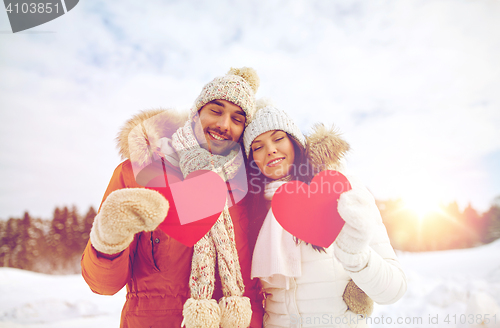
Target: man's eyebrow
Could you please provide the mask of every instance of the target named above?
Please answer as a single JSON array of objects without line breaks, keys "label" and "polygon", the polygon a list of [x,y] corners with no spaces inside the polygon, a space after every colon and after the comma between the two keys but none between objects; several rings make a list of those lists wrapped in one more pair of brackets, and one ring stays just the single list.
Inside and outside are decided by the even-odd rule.
[{"label": "man's eyebrow", "polygon": [[[212,103],[224,108],[226,107],[224,103],[216,99],[217,100],[213,100],[208,103]],[[246,117],[246,113],[242,110],[239,110],[235,111],[235,114],[241,115],[245,117]]]},{"label": "man's eyebrow", "polygon": [[240,115],[246,117],[246,113],[242,110],[239,110],[235,112],[235,113]]},{"label": "man's eyebrow", "polygon": [[213,103],[219,106],[224,107],[225,107],[225,104],[222,102],[218,100],[213,100],[209,102],[212,103]]}]

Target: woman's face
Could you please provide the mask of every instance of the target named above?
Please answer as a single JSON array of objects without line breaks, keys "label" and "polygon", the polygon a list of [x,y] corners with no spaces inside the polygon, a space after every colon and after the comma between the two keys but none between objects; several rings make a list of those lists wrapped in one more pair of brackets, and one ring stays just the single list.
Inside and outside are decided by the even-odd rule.
[{"label": "woman's face", "polygon": [[275,180],[283,177],[289,174],[295,159],[295,153],[293,144],[286,132],[279,130],[272,130],[258,136],[253,142],[251,146],[253,157],[253,159],[262,173],[268,178]]}]

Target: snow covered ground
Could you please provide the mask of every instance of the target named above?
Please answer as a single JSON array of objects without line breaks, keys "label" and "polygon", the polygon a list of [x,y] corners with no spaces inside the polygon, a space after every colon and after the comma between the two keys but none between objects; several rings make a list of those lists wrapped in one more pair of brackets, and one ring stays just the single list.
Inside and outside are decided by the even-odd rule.
[{"label": "snow covered ground", "polygon": [[80,275],[56,276],[9,268],[0,268],[0,328],[9,327],[15,328],[20,327],[51,327],[55,328],[84,327],[94,328],[99,327],[119,327],[121,309],[125,300],[125,288],[113,296],[102,296],[93,293]]},{"label": "snow covered ground", "polygon": [[[500,327],[500,240],[490,244],[470,249],[417,253],[399,252],[398,256],[405,270],[408,280],[408,290],[404,297],[393,305],[377,305],[372,315],[373,323],[372,327],[461,327],[476,327],[476,323],[490,319],[489,325],[477,325],[479,327]],[[398,320],[404,324],[397,324]]]},{"label": "snow covered ground", "polygon": [[[391,305],[377,305],[371,318],[373,327],[475,327],[477,323],[489,318],[490,324],[477,327],[500,327],[500,240],[494,243],[471,249],[423,253],[412,253],[400,252],[399,256],[408,278],[408,291],[401,301]],[[0,268],[0,327],[47,328],[90,327],[118,327],[121,309],[125,298],[125,290],[120,291],[116,296],[100,296],[92,293],[80,275],[54,276],[7,268]]]}]

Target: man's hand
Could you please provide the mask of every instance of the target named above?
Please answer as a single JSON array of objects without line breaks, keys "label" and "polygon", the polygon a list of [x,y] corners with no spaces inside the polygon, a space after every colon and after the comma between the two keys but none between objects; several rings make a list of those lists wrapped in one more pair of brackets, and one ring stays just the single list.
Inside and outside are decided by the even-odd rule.
[{"label": "man's hand", "polygon": [[93,246],[97,251],[110,255],[119,253],[127,248],[133,240],[135,234],[142,231],[153,231],[164,220],[167,215],[169,207],[168,201],[159,193],[153,190],[140,188],[129,188],[114,191],[110,194],[103,203],[100,211],[95,218],[90,235],[90,239]]}]

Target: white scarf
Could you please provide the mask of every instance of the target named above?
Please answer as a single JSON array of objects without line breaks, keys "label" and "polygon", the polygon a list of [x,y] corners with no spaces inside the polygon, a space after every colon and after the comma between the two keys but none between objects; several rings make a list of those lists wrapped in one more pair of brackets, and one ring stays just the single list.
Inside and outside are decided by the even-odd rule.
[{"label": "white scarf", "polygon": [[[289,278],[301,277],[301,257],[300,246],[295,241],[293,236],[285,230],[282,227],[277,221],[272,211],[272,208],[270,208],[264,221],[257,239],[252,259],[251,278],[257,277],[264,281],[277,286],[288,289],[289,287]],[[265,198],[270,202],[276,190],[287,181],[275,181],[266,185],[265,190]]]}]

